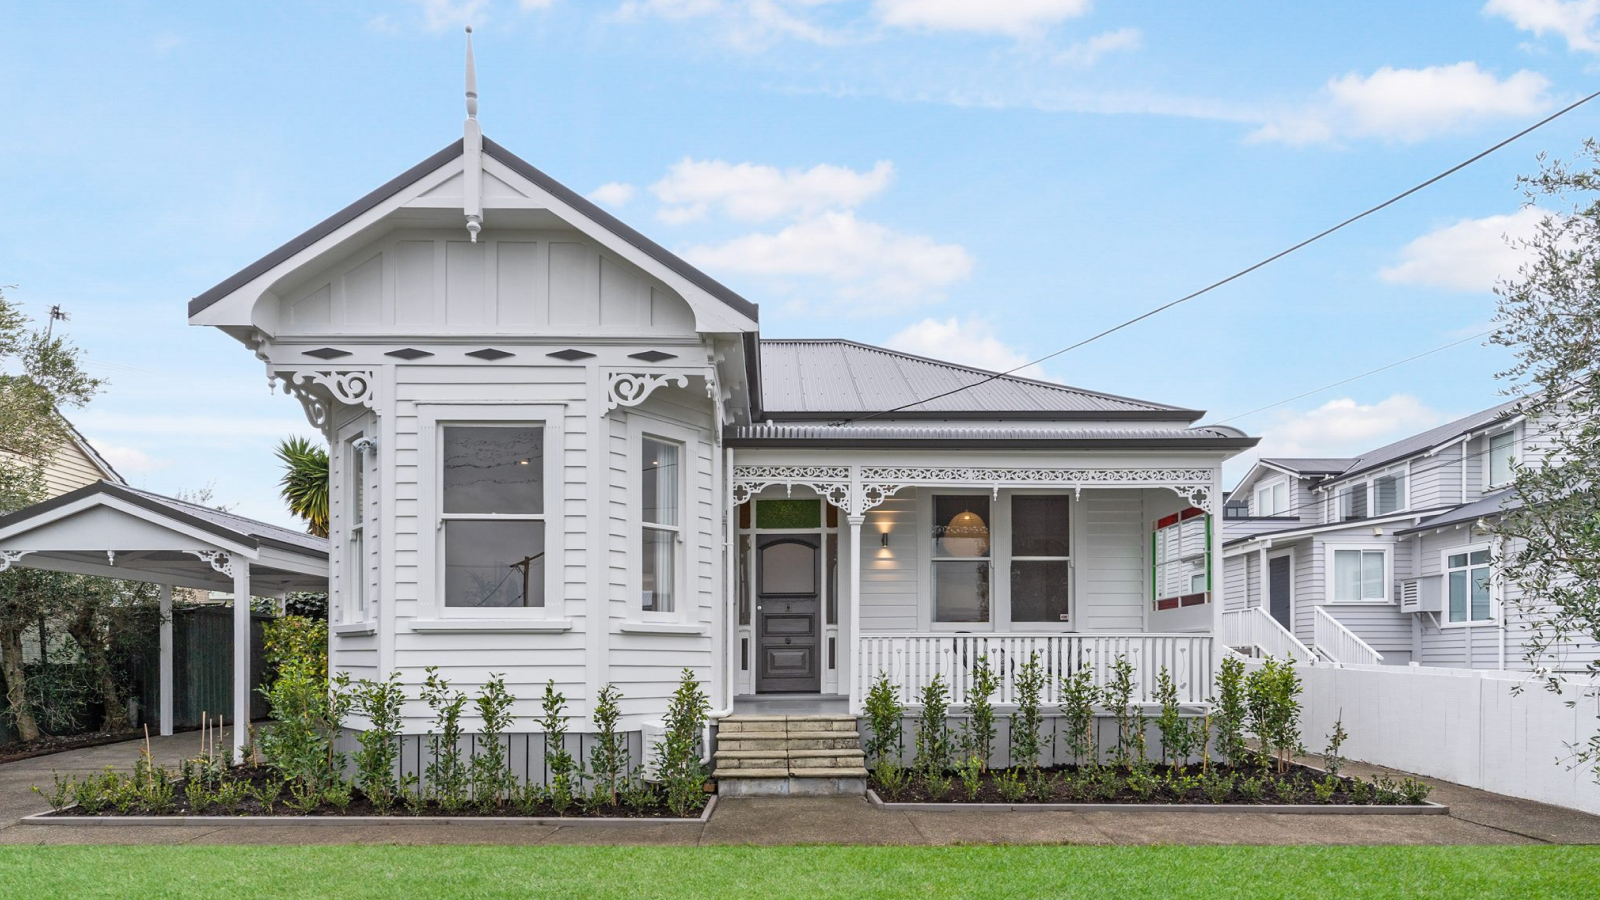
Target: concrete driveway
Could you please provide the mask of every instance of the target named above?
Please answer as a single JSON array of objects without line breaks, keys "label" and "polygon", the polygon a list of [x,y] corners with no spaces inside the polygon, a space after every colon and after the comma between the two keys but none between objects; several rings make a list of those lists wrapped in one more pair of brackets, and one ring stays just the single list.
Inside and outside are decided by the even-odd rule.
[{"label": "concrete driveway", "polygon": [[[1200,815],[1130,811],[1098,812],[882,811],[858,799],[723,799],[706,825],[642,825],[626,827],[459,825],[329,826],[286,824],[279,826],[31,826],[18,823],[21,817],[49,809],[32,786],[49,787],[52,770],[80,776],[99,772],[107,765],[130,770],[142,742],[127,742],[0,764],[0,843],[153,843],[294,844],[357,843],[443,844],[448,843],[536,844],[578,843],[660,845],[733,844],[945,844],[968,843],[1063,844],[1455,844],[1600,843],[1600,817],[1437,781],[1433,799],[1452,807],[1450,816],[1319,816],[1212,813]],[[151,739],[153,757],[169,767],[199,750],[198,734]],[[1353,773],[1393,772],[1351,763]]]}]

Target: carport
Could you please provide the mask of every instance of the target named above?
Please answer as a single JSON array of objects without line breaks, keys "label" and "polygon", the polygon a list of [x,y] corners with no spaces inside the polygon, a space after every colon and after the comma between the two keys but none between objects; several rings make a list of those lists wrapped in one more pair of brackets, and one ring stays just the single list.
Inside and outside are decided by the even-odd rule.
[{"label": "carport", "polygon": [[[0,517],[0,572],[17,565],[68,573],[158,584],[161,607],[159,717],[161,735],[172,734],[173,640],[171,610],[173,586],[226,593],[245,600],[233,605],[233,724],[249,721],[250,649],[250,597],[279,598],[294,591],[326,591],[328,582],[328,543],[325,539],[192,503],[103,481]],[[241,752],[249,730],[234,727],[235,742]]]}]

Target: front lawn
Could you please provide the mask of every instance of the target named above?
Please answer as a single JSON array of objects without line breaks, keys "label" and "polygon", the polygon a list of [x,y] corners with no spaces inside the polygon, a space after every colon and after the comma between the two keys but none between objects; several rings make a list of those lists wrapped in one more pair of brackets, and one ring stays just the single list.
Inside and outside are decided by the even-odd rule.
[{"label": "front lawn", "polygon": [[587,900],[666,898],[760,898],[766,900],[997,898],[1158,898],[1164,900],[1235,898],[1451,898],[1592,898],[1600,881],[1600,848],[1556,847],[943,847],[779,847],[641,848],[637,847],[329,846],[269,847],[51,846],[0,848],[0,897],[46,898],[275,898],[358,900],[365,898],[581,898]]}]

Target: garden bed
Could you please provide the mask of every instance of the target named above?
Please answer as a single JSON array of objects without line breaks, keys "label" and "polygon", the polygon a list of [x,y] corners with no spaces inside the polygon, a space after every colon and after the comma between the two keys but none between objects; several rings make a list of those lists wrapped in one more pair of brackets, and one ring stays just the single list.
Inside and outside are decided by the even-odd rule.
[{"label": "garden bed", "polygon": [[137,731],[115,732],[102,731],[63,736],[42,736],[34,740],[7,744],[0,747],[0,764],[63,752],[134,740],[142,735]]}]

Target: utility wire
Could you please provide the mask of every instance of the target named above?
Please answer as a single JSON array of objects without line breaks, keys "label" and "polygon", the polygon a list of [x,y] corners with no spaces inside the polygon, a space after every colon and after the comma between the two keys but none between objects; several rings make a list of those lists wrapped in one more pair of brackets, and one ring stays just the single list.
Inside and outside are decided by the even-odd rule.
[{"label": "utility wire", "polygon": [[991,374],[977,381],[892,408],[843,419],[832,424],[839,426],[892,414],[975,388],[1029,367],[1037,365],[1087,345],[1212,291],[1245,276],[1382,210],[1452,175],[1600,96],[1599,90],[1582,98],[1434,176],[1281,251],[1193,292],[1168,302],[1077,342],[1032,361],[1001,372]]}]

